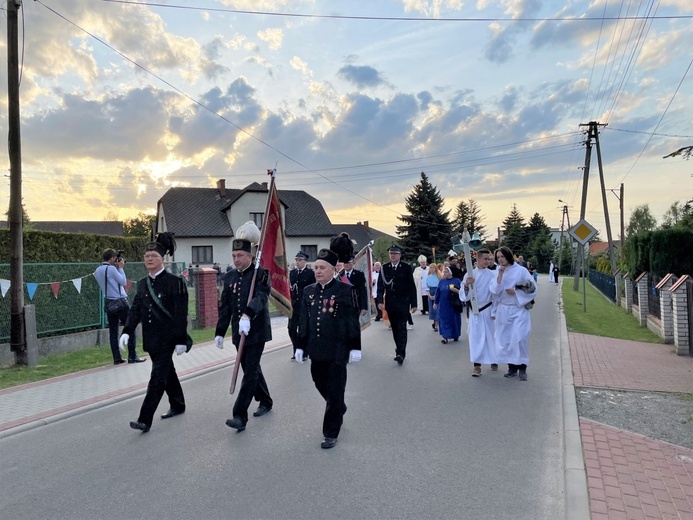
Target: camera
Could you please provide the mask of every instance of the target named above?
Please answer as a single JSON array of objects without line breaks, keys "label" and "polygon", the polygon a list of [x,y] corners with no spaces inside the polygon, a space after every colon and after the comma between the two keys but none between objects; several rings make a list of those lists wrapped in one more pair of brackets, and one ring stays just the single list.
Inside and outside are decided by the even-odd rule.
[{"label": "camera", "polygon": [[118,250],[117,253],[116,259],[116,263],[120,262],[123,258],[124,250]]}]

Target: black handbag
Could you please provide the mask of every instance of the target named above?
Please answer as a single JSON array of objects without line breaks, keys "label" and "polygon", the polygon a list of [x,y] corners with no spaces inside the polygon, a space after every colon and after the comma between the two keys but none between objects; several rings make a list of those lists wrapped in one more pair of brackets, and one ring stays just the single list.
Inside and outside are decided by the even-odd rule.
[{"label": "black handbag", "polygon": [[108,265],[105,271],[105,296],[105,309],[107,313],[114,314],[119,314],[125,309],[129,309],[129,305],[127,299],[123,298],[111,299],[107,299],[108,285],[107,286],[108,270]]}]

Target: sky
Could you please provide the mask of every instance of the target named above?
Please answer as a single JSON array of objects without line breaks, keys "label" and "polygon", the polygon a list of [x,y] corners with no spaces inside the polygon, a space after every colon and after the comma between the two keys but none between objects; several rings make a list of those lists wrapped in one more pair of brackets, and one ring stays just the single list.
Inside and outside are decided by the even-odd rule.
[{"label": "sky", "polygon": [[[446,211],[473,197],[492,236],[514,205],[527,220],[537,211],[551,227],[560,227],[565,204],[573,224],[580,218],[587,122],[601,122],[599,140],[613,239],[619,239],[619,186],[623,182],[626,223],[634,207],[646,203],[659,222],[672,203],[693,198],[693,161],[662,157],[693,142],[693,6],[689,0],[556,1],[548,0],[327,0],[160,0],[153,2],[110,0],[25,0],[20,12],[22,184],[24,206],[31,220],[121,220],[155,210],[157,201],[173,186],[214,187],[222,177],[232,189],[267,180],[267,169],[276,168],[279,190],[304,190],[321,201],[334,225],[368,221],[371,227],[394,235],[407,196],[425,173],[444,198]],[[593,149],[584,218],[607,237],[595,146]],[[0,132],[7,135],[7,67],[0,68]],[[0,206],[9,207],[9,175],[0,181]],[[0,43],[7,56],[7,28],[3,25]]]}]

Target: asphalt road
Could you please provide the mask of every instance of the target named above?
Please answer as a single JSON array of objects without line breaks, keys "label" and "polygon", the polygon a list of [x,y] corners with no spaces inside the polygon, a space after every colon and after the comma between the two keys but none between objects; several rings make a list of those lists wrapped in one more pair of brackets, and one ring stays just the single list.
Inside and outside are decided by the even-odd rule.
[{"label": "asphalt road", "polygon": [[[234,399],[227,393],[231,369],[220,370],[183,383],[188,409],[185,415],[164,421],[156,419],[151,432],[142,435],[128,428],[128,421],[136,419],[142,397],[100,409],[0,440],[0,509],[3,519],[122,519],[126,518],[215,519],[449,518],[460,519],[564,519],[564,474],[558,305],[558,287],[542,283],[533,315],[529,382],[503,378],[503,369],[492,374],[486,366],[482,378],[472,378],[466,338],[443,346],[425,316],[416,315],[404,365],[400,367],[393,361],[394,347],[391,334],[382,323],[375,323],[363,333],[363,361],[349,367],[346,401],[349,408],[337,447],[331,450],[320,450],[323,403],[311,380],[308,366],[290,362],[288,348],[264,356],[262,364],[276,407],[262,418],[251,418],[245,431],[239,434],[225,426]],[[159,409],[160,414],[169,408],[164,400]]]}]

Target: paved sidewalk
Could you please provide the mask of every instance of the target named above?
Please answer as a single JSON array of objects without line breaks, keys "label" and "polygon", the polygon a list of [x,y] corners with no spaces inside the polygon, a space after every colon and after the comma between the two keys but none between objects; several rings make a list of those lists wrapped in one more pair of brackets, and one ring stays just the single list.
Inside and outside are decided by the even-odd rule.
[{"label": "paved sidewalk", "polygon": [[[693,450],[656,440],[584,419],[580,419],[580,429],[586,468],[592,520],[615,519],[662,519],[693,520]],[[652,344],[570,333],[569,339],[575,386],[598,387],[647,391],[693,393],[693,357],[677,356],[669,345]]]},{"label": "paved sidewalk", "polygon": [[[146,390],[151,370],[151,361],[145,363],[112,365],[6,389],[0,391],[0,438],[5,437],[100,407],[144,394]],[[236,350],[228,336],[223,350],[217,349],[212,341],[194,346],[189,353],[173,357],[176,370],[181,380],[232,365],[236,357]],[[285,317],[272,319],[272,340],[265,345],[265,353],[290,345]]]}]

